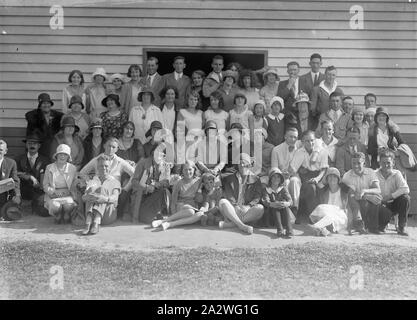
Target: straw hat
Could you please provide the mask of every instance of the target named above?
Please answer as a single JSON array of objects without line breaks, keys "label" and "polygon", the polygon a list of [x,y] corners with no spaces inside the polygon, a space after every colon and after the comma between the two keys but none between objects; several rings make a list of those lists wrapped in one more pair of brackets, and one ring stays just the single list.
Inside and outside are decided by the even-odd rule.
[{"label": "straw hat", "polygon": [[70,146],[69,146],[65,144],[59,144],[57,148],[55,153],[54,153],[53,157],[56,161],[56,156],[61,153],[65,154],[69,156],[69,162],[73,161],[72,160],[71,154],[71,150]]},{"label": "straw hat", "polygon": [[103,78],[104,76],[105,81],[108,79],[105,69],[101,67],[100,67],[96,68],[96,69],[92,75],[92,81],[94,81],[94,77],[98,75],[102,76]]}]

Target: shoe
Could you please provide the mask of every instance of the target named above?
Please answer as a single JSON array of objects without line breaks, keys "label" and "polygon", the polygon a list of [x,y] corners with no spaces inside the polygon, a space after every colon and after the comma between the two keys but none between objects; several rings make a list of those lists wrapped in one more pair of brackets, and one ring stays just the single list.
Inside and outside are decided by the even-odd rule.
[{"label": "shoe", "polygon": [[278,231],[277,229],[277,238],[284,238],[285,235],[283,231]]},{"label": "shoe", "polygon": [[161,220],[153,220],[151,224],[153,228],[156,228],[161,226],[163,221]]},{"label": "shoe", "polygon": [[294,235],[292,231],[288,231],[287,229],[285,236],[287,239],[291,239]]},{"label": "shoe", "polygon": [[398,228],[398,232],[397,230],[398,235],[405,236],[409,236],[409,234],[405,231],[406,230],[402,228]]},{"label": "shoe", "polygon": [[253,227],[251,226],[246,226],[245,231],[245,232],[249,234],[253,234]]},{"label": "shoe", "polygon": [[320,232],[320,236],[324,237],[328,237],[326,236],[330,235],[330,230],[329,232],[326,228],[322,228],[318,231]]},{"label": "shoe", "polygon": [[90,234],[97,234],[99,231],[99,225],[97,223],[93,223],[92,228],[91,226]]},{"label": "shoe", "polygon": [[156,214],[156,215],[154,219],[155,220],[163,220],[164,218],[162,214],[160,213]]},{"label": "shoe", "polygon": [[169,226],[169,223],[167,222],[162,222],[161,225],[163,231],[167,230]]},{"label": "shoe", "polygon": [[223,229],[224,227],[224,221],[219,221],[218,225],[220,229]]},{"label": "shoe", "polygon": [[365,228],[361,228],[356,231],[358,231],[360,235],[369,234],[369,233]]},{"label": "shoe", "polygon": [[86,224],[86,228],[83,232],[82,230],[82,235],[88,235],[90,233],[91,225],[92,224]]},{"label": "shoe", "polygon": [[202,215],[201,218],[200,223],[201,221],[201,226],[207,226],[208,222],[208,216],[206,215]]}]

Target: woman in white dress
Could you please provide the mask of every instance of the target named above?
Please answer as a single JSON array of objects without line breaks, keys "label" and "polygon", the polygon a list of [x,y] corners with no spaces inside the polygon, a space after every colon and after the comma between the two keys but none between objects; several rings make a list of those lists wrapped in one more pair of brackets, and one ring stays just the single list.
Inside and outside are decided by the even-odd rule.
[{"label": "woman in white dress", "polygon": [[200,97],[198,92],[192,91],[189,95],[187,103],[187,107],[184,109],[180,109],[178,116],[178,121],[184,122],[186,131],[188,136],[194,135],[195,136],[199,136],[204,133],[202,129],[203,127],[203,113],[200,109]]},{"label": "woman in white dress", "polygon": [[234,98],[234,107],[229,113],[229,119],[230,123],[229,127],[234,123],[240,123],[244,129],[249,129],[249,119],[252,115],[252,112],[251,112],[246,104],[247,100],[244,94],[240,93],[237,93]]},{"label": "woman in white dress", "polygon": [[215,122],[219,133],[226,133],[226,126],[229,118],[229,114],[223,110],[224,104],[222,95],[219,91],[215,91],[210,94],[210,106],[207,111],[204,112],[204,123],[211,120]]}]

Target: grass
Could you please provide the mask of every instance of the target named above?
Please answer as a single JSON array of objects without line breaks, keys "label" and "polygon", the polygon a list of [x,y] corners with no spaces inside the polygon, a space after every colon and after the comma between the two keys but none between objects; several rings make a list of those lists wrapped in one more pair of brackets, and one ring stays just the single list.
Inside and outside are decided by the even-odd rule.
[{"label": "grass", "polygon": [[[8,299],[311,299],[368,299],[415,298],[417,291],[417,255],[414,248],[369,245],[365,246],[355,246],[309,243],[301,245],[289,245],[281,248],[267,249],[238,249],[222,251],[206,248],[161,250],[149,252],[101,251],[43,241],[39,242],[17,241],[15,242],[0,242],[0,269],[3,279],[0,278],[0,297]],[[361,265],[364,275],[364,290],[353,290],[349,288],[350,268],[356,265]],[[63,266],[64,274],[64,290],[52,290],[49,285],[51,275],[50,268],[55,265]]]}]

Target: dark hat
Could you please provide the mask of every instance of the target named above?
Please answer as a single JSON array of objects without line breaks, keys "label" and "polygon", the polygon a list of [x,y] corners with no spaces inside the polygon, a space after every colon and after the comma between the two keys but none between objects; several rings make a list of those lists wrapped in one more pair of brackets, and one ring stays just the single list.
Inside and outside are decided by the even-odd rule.
[{"label": "dark hat", "polygon": [[44,102],[50,102],[52,107],[54,104],[50,97],[51,96],[47,93],[41,93],[40,95],[39,93],[38,100],[38,107],[39,109],[43,101]]},{"label": "dark hat", "polygon": [[152,102],[155,98],[154,94],[151,88],[147,86],[144,86],[139,93],[137,98],[140,103],[142,101],[142,97],[144,93],[150,93],[151,95],[151,100]]},{"label": "dark hat", "polygon": [[234,100],[238,98],[239,97],[241,97],[245,99],[246,101],[247,97],[241,92],[237,92],[234,97]]},{"label": "dark hat", "polygon": [[70,116],[65,116],[67,117],[63,117],[61,121],[61,127],[62,129],[66,127],[75,127],[75,132],[77,132],[79,131],[79,127],[76,125],[75,120],[74,118]]},{"label": "dark hat", "polygon": [[90,128],[91,131],[94,128],[99,128],[103,129],[103,121],[102,119],[97,117],[98,118],[94,118],[91,123],[89,128]]},{"label": "dark hat", "polygon": [[71,97],[70,102],[68,108],[71,108],[73,104],[78,103],[81,105],[82,109],[86,108],[85,107],[83,103],[82,99],[79,95],[75,95]]},{"label": "dark hat", "polygon": [[34,132],[32,133],[31,133],[27,135],[26,135],[25,139],[21,140],[25,143],[28,141],[32,141],[40,143],[42,142],[42,140],[38,133]]},{"label": "dark hat", "polygon": [[339,182],[341,181],[341,177],[340,172],[337,168],[333,167],[329,167],[326,172],[324,177],[322,181],[323,181],[323,184],[327,184],[327,179],[329,175],[334,175],[338,178]]},{"label": "dark hat", "polygon": [[234,129],[243,130],[243,127],[241,123],[236,122],[231,124],[231,128],[229,129]]},{"label": "dark hat", "polygon": [[389,120],[389,116],[388,109],[385,107],[378,107],[376,110],[376,112],[374,116],[374,120],[376,124],[377,120],[377,116],[380,114],[382,114],[386,115],[387,119],[387,124]]},{"label": "dark hat", "polygon": [[22,217],[22,213],[19,205],[18,205],[12,201],[9,201],[5,203],[1,209],[1,211],[0,215],[6,220],[11,221],[20,220]]},{"label": "dark hat", "polygon": [[119,108],[121,105],[119,100],[119,96],[116,94],[109,94],[102,100],[101,104],[105,107],[107,108],[107,104],[106,104],[108,99],[110,99],[114,101],[115,101],[116,104]]},{"label": "dark hat", "polygon": [[205,130],[212,129],[217,129],[217,125],[215,121],[211,120],[208,120],[205,125]]},{"label": "dark hat", "polygon": [[145,136],[147,137],[151,136],[152,133],[152,129],[156,128],[157,129],[163,129],[162,123],[159,121],[153,121],[151,124],[150,129],[146,132]]}]

